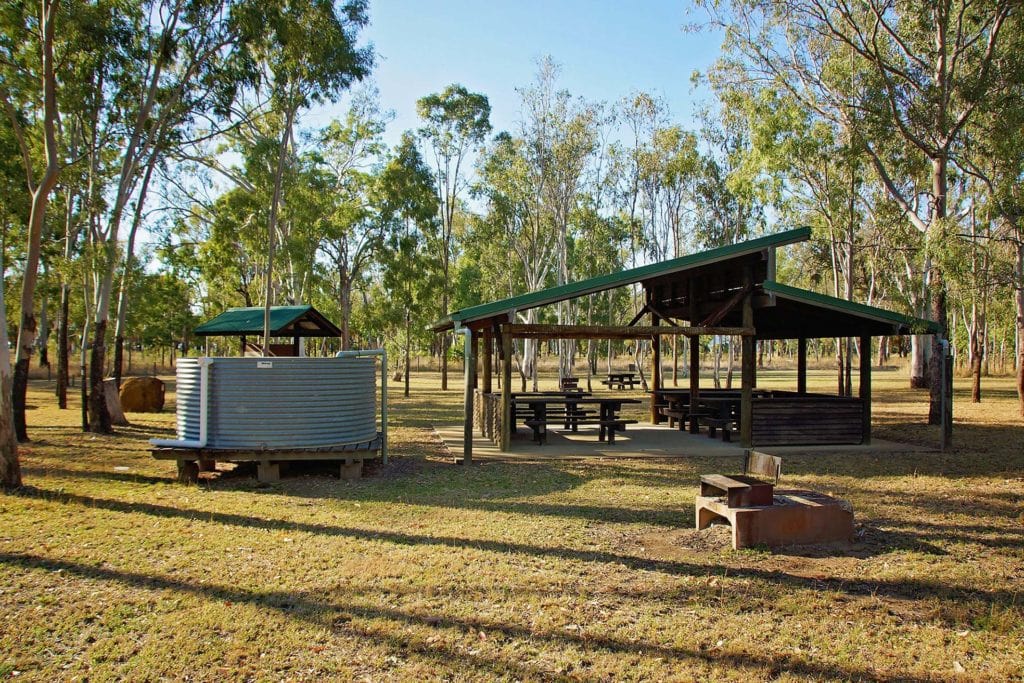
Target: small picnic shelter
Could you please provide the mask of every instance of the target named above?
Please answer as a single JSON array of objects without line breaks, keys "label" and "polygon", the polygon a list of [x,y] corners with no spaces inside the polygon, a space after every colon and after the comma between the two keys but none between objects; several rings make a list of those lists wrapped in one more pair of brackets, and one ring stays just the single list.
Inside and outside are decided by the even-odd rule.
[{"label": "small picnic shelter", "polygon": [[[270,344],[270,352],[276,356],[299,356],[301,339],[309,337],[342,337],[341,330],[310,304],[309,305],[275,306],[270,308],[270,337],[275,338],[291,338],[291,344]],[[262,349],[248,341],[249,337],[262,337],[264,330],[264,307],[235,307],[227,310],[195,328],[194,335],[202,337],[218,336],[239,337],[241,355],[262,355]]]},{"label": "small picnic shelter", "polygon": [[[810,228],[798,228],[706,251],[462,309],[433,324],[434,331],[454,330],[467,336],[464,429],[464,459],[471,461],[476,397],[498,399],[495,414],[486,418],[502,451],[508,451],[514,424],[512,388],[512,339],[649,339],[652,344],[651,421],[656,424],[661,420],[661,338],[667,335],[682,335],[697,342],[701,336],[740,336],[741,387],[739,401],[738,429],[741,445],[840,443],[868,443],[871,436],[871,363],[870,342],[872,337],[944,333],[937,323],[783,284],[776,280],[776,250],[811,238]],[[525,324],[518,321],[519,312],[633,284],[642,286],[644,304],[633,319],[621,325],[573,325]],[[862,348],[857,398],[808,394],[806,384],[808,338],[858,338]],[[772,392],[755,398],[757,340],[795,339],[799,343],[796,392]],[[690,343],[688,404],[695,407],[701,390],[699,377],[700,343]],[[502,374],[500,398],[491,391],[496,359]],[[477,377],[477,350],[482,342],[482,377]],[[691,431],[696,429],[697,420],[691,420]]]}]

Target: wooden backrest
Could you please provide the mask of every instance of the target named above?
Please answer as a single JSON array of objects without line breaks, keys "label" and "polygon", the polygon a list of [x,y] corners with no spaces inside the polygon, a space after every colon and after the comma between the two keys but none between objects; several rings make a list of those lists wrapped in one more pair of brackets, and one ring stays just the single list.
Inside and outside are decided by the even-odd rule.
[{"label": "wooden backrest", "polygon": [[744,475],[752,475],[766,477],[772,479],[776,485],[781,474],[781,468],[782,458],[751,450],[747,450],[745,454],[744,465]]}]

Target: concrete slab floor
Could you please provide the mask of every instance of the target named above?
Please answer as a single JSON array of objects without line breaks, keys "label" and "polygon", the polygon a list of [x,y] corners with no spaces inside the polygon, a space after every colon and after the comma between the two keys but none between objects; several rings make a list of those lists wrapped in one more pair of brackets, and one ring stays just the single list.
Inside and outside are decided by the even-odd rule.
[{"label": "concrete slab floor", "polygon": [[[597,429],[581,429],[577,433],[549,428],[547,443],[539,445],[532,441],[532,432],[522,427],[513,436],[510,452],[503,452],[490,440],[476,433],[473,442],[473,458],[478,460],[531,461],[589,458],[650,458],[723,457],[743,456],[744,450],[738,443],[728,443],[709,438],[703,433],[696,435],[663,425],[632,425],[624,432],[617,433],[614,446],[598,440]],[[876,439],[867,445],[803,446],[770,446],[759,450],[782,456],[806,453],[891,453],[932,452],[931,448]],[[458,425],[435,426],[435,432],[455,460],[461,461],[463,457],[463,425]]]}]

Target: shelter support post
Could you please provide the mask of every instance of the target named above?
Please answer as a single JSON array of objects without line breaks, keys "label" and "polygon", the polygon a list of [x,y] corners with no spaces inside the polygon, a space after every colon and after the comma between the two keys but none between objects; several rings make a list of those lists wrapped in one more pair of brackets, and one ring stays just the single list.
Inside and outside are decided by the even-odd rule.
[{"label": "shelter support post", "polygon": [[689,377],[690,399],[689,403],[690,419],[690,432],[694,434],[699,433],[699,425],[696,418],[697,406],[697,401],[699,397],[700,347],[700,336],[689,337]]},{"label": "shelter support post", "polygon": [[[662,381],[661,374],[662,368],[660,336],[656,335],[651,338],[652,348],[652,387],[650,404],[651,410],[651,423],[655,425],[659,424],[660,420],[657,404],[657,392],[662,388]],[[659,317],[652,312],[651,317],[652,326],[658,327],[659,323]]]},{"label": "shelter support post", "polygon": [[[746,448],[752,447],[753,443],[752,432],[752,400],[755,377],[755,358],[756,336],[744,335],[741,342],[741,388],[740,429],[741,445]],[[743,299],[743,309],[742,314],[744,326],[753,328],[754,324],[752,294],[748,292]],[[752,275],[748,270],[745,278],[749,284]]]},{"label": "shelter support post", "polygon": [[465,370],[464,423],[463,464],[472,464],[472,454],[474,419],[474,401],[476,373],[476,357],[477,335],[471,330],[467,329],[465,333],[464,364]]},{"label": "shelter support post", "polygon": [[[690,416],[690,433],[699,434],[699,426],[696,415],[699,395],[700,349],[700,335],[696,334],[689,338],[689,361],[690,395],[689,406]],[[698,318],[698,304],[695,294],[694,280],[690,278],[687,285],[687,294],[689,301],[689,325],[695,325]]]},{"label": "shelter support post", "polygon": [[510,447],[512,424],[511,373],[512,365],[512,339],[509,330],[503,325],[501,329],[502,359],[502,391],[501,406],[502,414],[500,447],[503,452],[509,451]]},{"label": "shelter support post", "polygon": [[871,336],[860,336],[859,394],[862,404],[862,444],[869,444],[871,440],[871,340]]},{"label": "shelter support post", "polygon": [[483,375],[482,384],[481,388],[483,393],[487,394],[492,392],[493,356],[493,334],[489,328],[484,330],[482,339],[483,349],[482,371]]},{"label": "shelter support post", "polygon": [[800,394],[807,394],[807,339],[803,337],[798,339],[797,366],[797,392]]}]

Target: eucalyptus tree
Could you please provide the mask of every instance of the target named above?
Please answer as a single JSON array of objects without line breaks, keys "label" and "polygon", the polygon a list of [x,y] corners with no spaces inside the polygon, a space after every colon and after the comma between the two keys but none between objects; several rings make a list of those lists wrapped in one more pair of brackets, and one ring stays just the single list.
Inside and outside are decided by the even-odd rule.
[{"label": "eucalyptus tree", "polygon": [[[606,215],[598,210],[596,199],[591,194],[582,197],[571,219],[574,225],[577,237],[573,242],[570,254],[572,272],[580,278],[596,277],[621,270],[625,267],[625,258],[628,253],[629,237],[629,225],[618,215]],[[593,375],[597,373],[597,361],[598,347],[596,340],[588,339],[585,352],[587,389],[591,391]],[[600,303],[595,295],[586,297],[581,314],[585,319],[585,324],[591,325],[604,318],[605,311],[599,310]],[[608,324],[617,324],[612,318],[612,311],[608,311]],[[615,295],[614,290],[609,290],[607,295],[611,301]]]},{"label": "eucalyptus tree", "polygon": [[619,186],[617,194],[617,202],[625,215],[631,230],[630,248],[632,265],[638,265],[638,259],[645,249],[650,249],[652,238],[645,229],[652,223],[645,218],[644,191],[645,178],[652,178],[658,174],[652,166],[653,157],[651,151],[656,131],[667,124],[668,118],[667,104],[662,100],[644,92],[637,92],[619,102],[617,109],[627,137],[625,144],[612,147],[612,155],[617,157]]},{"label": "eucalyptus tree", "polygon": [[1017,340],[1015,361],[1019,412],[1024,417],[1024,305],[1024,188],[1021,183],[1024,173],[1024,140],[1020,133],[1024,125],[1024,29],[1018,17],[1004,31],[1005,49],[1000,51],[1000,58],[994,61],[994,86],[987,95],[987,101],[968,129],[959,153],[953,158],[957,167],[980,183],[984,190],[983,219],[992,224],[993,238],[1009,247],[1012,270],[1008,277],[1013,303],[1015,336]]},{"label": "eucalyptus tree", "polygon": [[[947,323],[946,287],[943,276],[943,252],[952,236],[948,180],[950,160],[967,127],[978,117],[989,90],[996,86],[994,64],[1003,56],[1002,29],[1017,19],[1012,0],[994,0],[981,4],[967,0],[950,0],[921,4],[869,0],[852,4],[839,0],[729,2],[730,14],[715,13],[716,20],[728,28],[728,57],[741,63],[755,78],[768,78],[818,114],[841,123],[862,141],[864,152],[893,199],[902,207],[906,219],[925,236],[930,318],[944,327]],[[884,150],[892,139],[897,139],[930,167],[923,183],[921,176],[901,174]],[[929,376],[931,391],[929,422],[938,423],[941,410],[941,343],[937,334],[933,339]]]},{"label": "eucalyptus tree", "polygon": [[[476,192],[485,202],[485,217],[479,222],[475,237],[479,239],[485,235],[488,242],[502,245],[501,251],[480,266],[499,270],[492,275],[500,277],[501,270],[511,275],[513,270],[507,267],[507,255],[512,255],[515,265],[515,277],[507,280],[509,289],[506,296],[545,288],[557,261],[557,228],[546,212],[542,198],[537,191],[536,178],[526,140],[501,132],[482,155]],[[525,339],[519,365],[523,387],[530,381],[537,387],[537,340]],[[523,313],[526,323],[537,323],[538,309],[532,308]]]},{"label": "eucalyptus tree", "polygon": [[655,208],[656,216],[652,223],[658,227],[656,240],[663,244],[661,250],[662,258],[676,258],[683,255],[689,240],[689,228],[694,212],[695,186],[699,176],[701,161],[697,136],[677,125],[657,129],[654,133],[651,153],[657,173],[658,194],[659,200]]},{"label": "eucalyptus tree", "polygon": [[0,278],[0,328],[0,488],[6,489],[19,488],[22,484],[22,480],[15,426],[13,422],[14,414],[12,402],[12,383],[11,362],[7,329],[7,317],[4,293],[5,286],[2,278]]},{"label": "eucalyptus tree", "polygon": [[386,236],[382,257],[383,284],[386,295],[383,305],[397,314],[402,340],[400,345],[404,361],[404,395],[408,398],[410,391],[411,356],[415,335],[420,338],[430,320],[431,308],[427,305],[440,287],[440,273],[428,248],[426,236],[433,231],[438,215],[435,179],[419,153],[414,136],[406,131],[394,153],[380,174],[378,189],[382,220],[392,224]]},{"label": "eucalyptus tree", "polygon": [[[56,49],[59,0],[41,0],[36,14],[25,4],[16,4],[8,7],[0,16],[3,26],[0,54],[0,99],[22,162],[27,193],[30,197],[25,264],[22,280],[21,309],[13,378],[7,364],[0,363],[0,394],[13,393],[11,403],[4,399],[0,404],[0,428],[13,424],[18,441],[26,441],[25,407],[29,362],[38,331],[35,315],[35,291],[38,278],[42,231],[51,193],[56,185],[62,164],[58,142],[58,80],[56,66]],[[16,449],[7,446],[7,436],[0,431],[0,457],[5,463],[3,485],[18,486],[21,482]],[[37,169],[36,144],[42,147],[43,165]],[[4,410],[14,409],[9,419]]]},{"label": "eucalyptus tree", "polygon": [[95,317],[90,363],[90,430],[109,433],[110,422],[102,389],[106,355],[106,335],[113,295],[113,282],[119,265],[122,221],[134,197],[136,217],[140,217],[153,167],[166,152],[167,139],[177,136],[199,114],[210,111],[223,117],[236,93],[240,49],[253,39],[244,23],[250,7],[241,2],[227,7],[225,0],[191,0],[171,3],[155,0],[121,11],[112,10],[111,20],[126,23],[131,30],[121,48],[124,52],[119,77],[109,85],[104,112],[104,150],[114,158],[116,171],[109,194],[111,199],[102,223],[93,226],[92,239],[97,249]]},{"label": "eucalyptus tree", "polygon": [[5,300],[7,255],[6,250],[9,235],[13,232],[13,226],[23,224],[29,214],[28,205],[32,198],[26,196],[24,188],[22,159],[13,151],[18,148],[15,138],[15,129],[7,119],[0,119],[0,148],[6,151],[0,155],[0,220],[2,224],[2,236],[0,240],[0,324],[0,410],[0,488],[8,489],[20,487],[22,482],[14,419],[11,363]]},{"label": "eucalyptus tree", "polygon": [[320,251],[326,255],[335,269],[337,300],[341,313],[342,349],[350,349],[350,334],[353,286],[376,258],[385,238],[388,222],[381,210],[382,199],[379,188],[381,159],[386,150],[382,137],[391,114],[380,110],[375,90],[369,89],[356,94],[343,120],[333,121],[319,133],[317,140],[317,158],[325,175],[326,191],[331,198],[324,203],[323,227],[317,243]]},{"label": "eucalyptus tree", "polygon": [[[801,106],[788,94],[769,87],[753,87],[727,73],[718,73],[713,80],[725,106],[745,119],[750,139],[749,147],[742,154],[742,164],[749,176],[766,176],[769,195],[781,219],[791,224],[813,226],[816,238],[827,243],[827,267],[832,273],[832,294],[838,298],[853,299],[857,269],[857,248],[861,241],[862,226],[867,224],[865,211],[872,208],[864,203],[866,172],[863,154],[847,130]],[[850,341],[836,339],[839,394],[849,395],[852,370]]]},{"label": "eucalyptus tree", "polygon": [[[456,256],[455,233],[456,217],[469,184],[470,156],[480,148],[491,130],[489,101],[485,95],[472,92],[460,84],[452,84],[439,93],[430,94],[417,100],[417,112],[424,124],[418,133],[432,155],[440,222],[435,248],[443,277],[440,302],[440,317],[448,316],[452,293],[450,284],[452,265]],[[442,390],[447,390],[447,365],[451,336],[446,334],[442,337],[441,360],[441,376]]]},{"label": "eucalyptus tree", "polygon": [[[570,220],[578,205],[586,174],[598,148],[597,128],[600,117],[597,107],[556,86],[560,68],[549,56],[540,60],[534,84],[518,89],[521,101],[523,118],[519,125],[534,204],[540,208],[543,219],[552,223],[555,241],[554,285],[563,285],[571,280],[569,248],[572,237]],[[559,341],[559,376],[572,375],[572,352],[576,342]],[[573,317],[570,302],[564,301],[557,304],[556,312],[558,324],[569,324]]]},{"label": "eucalyptus tree", "polygon": [[[644,92],[636,92],[621,100],[617,107],[619,118],[626,129],[626,143],[613,145],[609,151],[616,170],[614,175],[619,182],[616,194],[618,204],[630,231],[630,265],[634,267],[640,264],[645,252],[649,254],[658,249],[649,230],[654,221],[646,218],[648,206],[643,202],[645,182],[657,176],[651,164],[652,159],[651,148],[655,131],[667,122],[668,115],[667,104],[661,99]],[[647,380],[643,370],[645,353],[648,341],[636,340],[634,350],[635,363],[640,370],[641,384],[646,390]],[[631,290],[632,313],[639,313],[641,306],[641,289],[635,286]],[[609,371],[611,363],[611,348],[609,343]]]},{"label": "eucalyptus tree", "polygon": [[349,0],[338,6],[331,0],[304,0],[297,2],[280,1],[246,4],[240,20],[245,27],[247,55],[255,66],[257,89],[268,95],[272,109],[281,115],[277,139],[277,159],[273,174],[273,187],[267,219],[266,271],[264,293],[264,354],[269,353],[270,333],[270,308],[273,304],[273,273],[275,248],[278,241],[278,220],[282,199],[282,183],[287,165],[294,154],[294,130],[299,112],[313,104],[336,101],[341,92],[368,75],[373,63],[372,49],[357,46],[358,32],[367,24],[366,0]]}]

